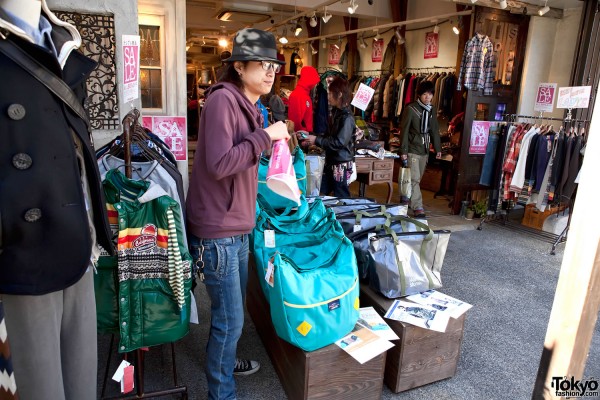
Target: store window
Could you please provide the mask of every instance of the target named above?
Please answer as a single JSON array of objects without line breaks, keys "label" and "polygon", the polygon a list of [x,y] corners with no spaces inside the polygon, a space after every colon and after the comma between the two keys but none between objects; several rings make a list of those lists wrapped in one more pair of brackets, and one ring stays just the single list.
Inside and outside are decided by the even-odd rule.
[{"label": "store window", "polygon": [[162,53],[163,49],[163,35],[160,18],[147,18],[143,18],[148,22],[155,22],[152,24],[139,24],[140,40],[140,80],[142,108],[160,111],[164,110],[164,70]]}]

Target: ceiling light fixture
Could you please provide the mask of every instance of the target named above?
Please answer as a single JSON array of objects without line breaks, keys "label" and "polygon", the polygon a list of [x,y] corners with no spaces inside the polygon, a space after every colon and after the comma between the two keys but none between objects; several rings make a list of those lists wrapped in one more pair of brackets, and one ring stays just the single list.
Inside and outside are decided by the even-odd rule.
[{"label": "ceiling light fixture", "polygon": [[314,28],[315,26],[316,28],[318,20],[317,22],[316,12],[315,11],[310,19],[309,24],[309,25]]},{"label": "ceiling light fixture", "polygon": [[500,8],[502,9],[506,9],[508,6],[507,1],[505,0],[500,0],[499,3]]},{"label": "ceiling light fixture", "polygon": [[228,43],[226,39],[224,38],[220,38],[222,39],[219,39],[218,43],[220,47],[227,47],[228,45]]},{"label": "ceiling light fixture", "polygon": [[326,39],[323,39],[323,41],[322,48],[324,49],[328,48],[327,47]]},{"label": "ceiling light fixture", "polygon": [[437,34],[439,33],[439,26],[436,24],[433,29],[433,32]]},{"label": "ceiling light fixture", "polygon": [[454,33],[457,35],[459,35],[460,31],[460,30],[457,26],[453,26],[453,28],[452,28]]},{"label": "ceiling light fixture", "polygon": [[326,7],[324,7],[324,13],[322,17],[322,19],[325,24],[331,19],[332,15],[327,13]]},{"label": "ceiling light fixture", "polygon": [[340,49],[342,41],[340,36],[337,43],[334,43],[334,46],[337,48],[335,49]]},{"label": "ceiling light fixture", "polygon": [[189,51],[189,50],[192,46],[192,44],[186,44],[186,52]]},{"label": "ceiling light fixture", "polygon": [[348,9],[349,14],[354,14],[357,8],[358,8],[358,4],[355,3],[355,0],[351,0],[350,6],[349,4],[347,11]]},{"label": "ceiling light fixture", "polygon": [[361,37],[361,42],[360,40],[359,46],[360,48],[365,49],[367,46],[367,44],[364,39],[364,32]]},{"label": "ceiling light fixture", "polygon": [[299,36],[303,29],[302,28],[299,21],[298,21],[295,26],[294,30],[294,34],[296,37]]},{"label": "ceiling light fixture", "polygon": [[202,45],[206,45],[206,42],[204,36],[202,38]]},{"label": "ceiling light fixture", "polygon": [[312,42],[310,45],[311,50],[311,54],[314,55],[318,53],[318,50],[314,48]]},{"label": "ceiling light fixture", "polygon": [[377,29],[372,30],[376,33],[376,34],[374,38],[374,41],[376,41],[380,39],[379,34]]},{"label": "ceiling light fixture", "polygon": [[397,44],[400,45],[404,44],[405,43],[405,39],[404,38],[401,34],[399,29],[398,27],[395,31],[395,35],[397,39]]},{"label": "ceiling light fixture", "polygon": [[538,15],[541,16],[545,15],[549,10],[550,12],[550,8],[551,7],[547,6],[547,0],[546,1],[544,7],[538,10]]},{"label": "ceiling light fixture", "polygon": [[477,2],[479,0],[471,0],[472,5],[473,4]]},{"label": "ceiling light fixture", "polygon": [[279,42],[282,44],[286,44],[288,43],[287,34],[287,30],[288,29],[284,28],[282,36],[279,38]]}]

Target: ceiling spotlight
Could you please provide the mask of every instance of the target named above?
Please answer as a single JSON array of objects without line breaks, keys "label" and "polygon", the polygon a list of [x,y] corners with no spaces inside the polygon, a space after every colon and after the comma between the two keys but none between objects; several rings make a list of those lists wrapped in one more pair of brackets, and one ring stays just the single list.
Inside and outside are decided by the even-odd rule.
[{"label": "ceiling spotlight", "polygon": [[314,28],[315,26],[316,28],[318,20],[317,22],[316,11],[310,19],[309,24],[309,25]]},{"label": "ceiling spotlight", "polygon": [[296,37],[299,36],[303,29],[302,28],[299,22],[300,21],[298,21],[295,26],[294,30],[294,34]]},{"label": "ceiling spotlight", "polygon": [[327,13],[326,8],[324,8],[324,13],[322,17],[322,19],[325,24],[331,19],[332,15]]},{"label": "ceiling spotlight", "polygon": [[347,9],[349,13],[350,14],[354,14],[358,6],[355,2],[355,0],[351,0],[351,2]]},{"label": "ceiling spotlight", "polygon": [[439,26],[436,24],[433,29],[433,32],[437,34],[439,33]]},{"label": "ceiling spotlight", "polygon": [[190,44],[186,44],[186,52],[190,50],[189,49],[193,46]]},{"label": "ceiling spotlight", "polygon": [[477,2],[479,0],[471,0],[472,5],[473,4]]},{"label": "ceiling spotlight", "polygon": [[380,39],[379,34],[377,29],[372,30],[376,33],[376,34],[374,38],[375,42],[376,41]]},{"label": "ceiling spotlight", "polygon": [[506,9],[508,6],[507,1],[505,0],[500,0],[499,3],[500,8],[502,9]]},{"label": "ceiling spotlight", "polygon": [[454,33],[457,35],[461,32],[460,31],[458,27],[457,26],[453,26],[453,28],[452,28]]},{"label": "ceiling spotlight", "polygon": [[318,53],[318,50],[314,48],[312,42],[310,45],[311,50],[311,54],[314,55]]},{"label": "ceiling spotlight", "polygon": [[405,43],[405,39],[404,38],[401,34],[399,29],[396,29],[395,31],[395,35],[397,39],[397,44],[400,45],[404,44]]},{"label": "ceiling spotlight", "polygon": [[282,44],[286,44],[288,43],[287,34],[287,30],[288,29],[284,28],[282,36],[279,38],[279,42]]},{"label": "ceiling spotlight", "polygon": [[323,39],[323,41],[322,48],[324,49],[328,48],[327,47],[326,39]]},{"label": "ceiling spotlight", "polygon": [[538,15],[541,16],[545,15],[549,10],[550,12],[550,8],[551,7],[547,6],[547,0],[546,1],[544,7],[538,10]]},{"label": "ceiling spotlight", "polygon": [[338,42],[333,45],[337,48],[335,49],[340,49],[341,45],[342,42],[341,37],[339,37]]},{"label": "ceiling spotlight", "polygon": [[219,46],[222,47],[227,47],[228,45],[228,43],[226,39],[224,38],[220,38],[218,42]]}]

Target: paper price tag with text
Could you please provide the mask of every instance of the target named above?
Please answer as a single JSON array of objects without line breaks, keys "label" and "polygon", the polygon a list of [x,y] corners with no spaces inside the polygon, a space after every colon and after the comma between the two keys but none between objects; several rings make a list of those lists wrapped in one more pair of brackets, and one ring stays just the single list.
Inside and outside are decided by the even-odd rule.
[{"label": "paper price tag with text", "polygon": [[268,248],[274,248],[275,246],[275,234],[274,230],[265,230],[264,236],[265,242],[265,247]]},{"label": "paper price tag with text", "polygon": [[123,373],[123,377],[121,381],[121,393],[128,393],[134,390],[134,366],[130,365],[130,366],[125,367]]},{"label": "paper price tag with text", "polygon": [[267,273],[266,271],[265,278],[266,282],[272,287],[274,287],[274,265],[270,260],[268,263]]},{"label": "paper price tag with text", "polygon": [[363,111],[365,111],[374,94],[375,90],[366,85],[361,83],[351,103],[351,105],[355,106]]},{"label": "paper price tag with text", "polygon": [[132,364],[130,364],[130,363],[125,360],[123,360],[117,369],[112,378],[113,380],[117,382],[121,382],[123,377],[124,369]]}]

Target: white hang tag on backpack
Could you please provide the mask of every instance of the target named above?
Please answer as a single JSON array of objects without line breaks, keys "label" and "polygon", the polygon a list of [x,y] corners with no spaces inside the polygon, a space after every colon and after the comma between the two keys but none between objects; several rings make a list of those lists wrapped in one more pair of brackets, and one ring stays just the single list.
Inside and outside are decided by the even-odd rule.
[{"label": "white hang tag on backpack", "polygon": [[268,266],[267,271],[265,275],[265,279],[268,284],[272,287],[274,287],[274,264],[270,261],[268,261]]},{"label": "white hang tag on backpack", "polygon": [[268,248],[275,248],[275,231],[273,230],[265,230],[264,236],[265,240],[265,247]]},{"label": "white hang tag on backpack", "polygon": [[353,228],[353,232],[356,232],[361,230],[362,229],[361,224],[355,224]]}]

